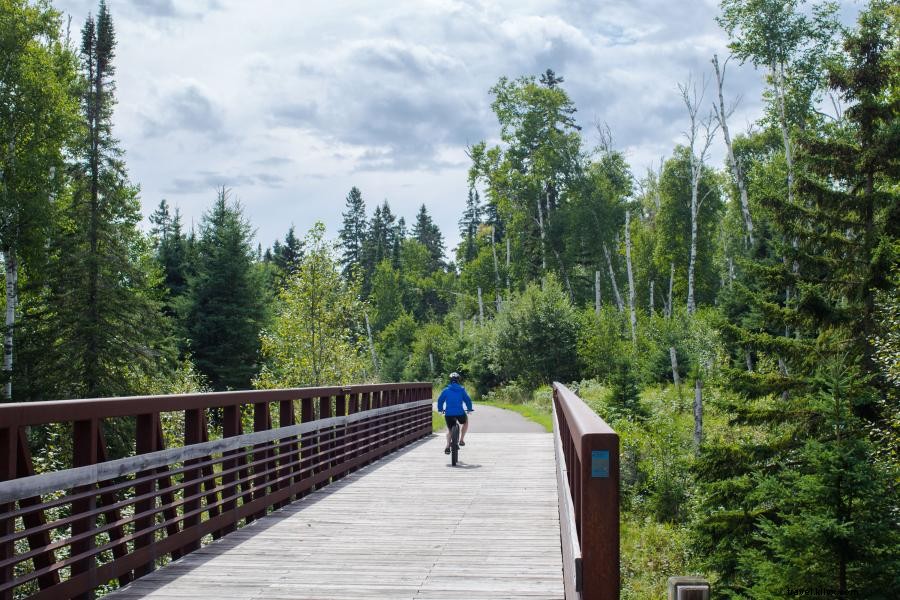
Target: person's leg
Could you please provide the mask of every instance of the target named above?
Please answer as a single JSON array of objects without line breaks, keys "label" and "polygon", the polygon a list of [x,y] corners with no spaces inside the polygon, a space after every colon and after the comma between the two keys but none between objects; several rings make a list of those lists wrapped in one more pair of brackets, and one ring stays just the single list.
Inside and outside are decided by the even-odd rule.
[{"label": "person's leg", "polygon": [[468,422],[468,417],[467,417],[461,428],[460,440],[460,444],[464,446],[464,440],[469,423]]},{"label": "person's leg", "polygon": [[450,416],[445,415],[445,421],[447,428],[446,441],[445,452],[449,451],[451,444],[451,432],[454,422],[453,418],[449,417]]}]

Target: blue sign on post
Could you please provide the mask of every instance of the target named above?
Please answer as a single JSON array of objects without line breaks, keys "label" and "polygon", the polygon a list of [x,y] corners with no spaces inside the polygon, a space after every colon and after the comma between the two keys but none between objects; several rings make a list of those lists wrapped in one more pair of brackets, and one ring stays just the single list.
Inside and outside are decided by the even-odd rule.
[{"label": "blue sign on post", "polygon": [[593,450],[591,453],[591,478],[609,478],[609,450]]}]

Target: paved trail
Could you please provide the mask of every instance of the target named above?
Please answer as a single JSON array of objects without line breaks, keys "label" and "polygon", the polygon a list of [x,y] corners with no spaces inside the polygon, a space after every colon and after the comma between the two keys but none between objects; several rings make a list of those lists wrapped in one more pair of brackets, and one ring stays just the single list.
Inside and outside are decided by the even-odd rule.
[{"label": "paved trail", "polygon": [[467,433],[547,433],[545,429],[539,424],[529,420],[515,412],[476,403],[474,405],[475,411],[470,415],[470,425]]}]

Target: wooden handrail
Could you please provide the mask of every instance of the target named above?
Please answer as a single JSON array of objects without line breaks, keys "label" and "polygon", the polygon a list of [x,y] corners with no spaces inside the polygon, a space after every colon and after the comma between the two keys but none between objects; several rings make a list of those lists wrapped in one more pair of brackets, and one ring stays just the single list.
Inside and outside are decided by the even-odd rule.
[{"label": "wooden handrail", "polygon": [[558,475],[557,480],[559,498],[565,593],[566,600],[618,600],[620,591],[619,508],[619,446],[618,435],[576,395],[562,384],[553,382],[553,415]]},{"label": "wooden handrail", "polygon": [[[0,600],[28,596],[36,598],[79,597],[115,578],[123,585],[153,570],[159,558],[177,558],[200,547],[205,535],[217,538],[431,432],[431,382],[113,398],[0,405]],[[54,423],[72,423],[73,468],[42,474],[34,474],[25,427]],[[101,425],[105,418],[134,417],[136,422],[135,455],[108,461]],[[159,412],[184,412],[184,445],[165,449]],[[207,414],[209,408],[221,408],[223,438],[211,440]],[[253,432],[243,432],[243,406],[253,406]],[[71,530],[55,540],[51,534]]]}]

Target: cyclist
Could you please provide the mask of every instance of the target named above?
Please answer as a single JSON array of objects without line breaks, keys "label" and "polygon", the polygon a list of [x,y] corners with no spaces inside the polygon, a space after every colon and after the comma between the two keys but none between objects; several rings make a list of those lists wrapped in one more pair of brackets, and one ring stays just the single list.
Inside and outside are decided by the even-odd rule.
[{"label": "cyclist", "polygon": [[458,373],[454,372],[450,374],[450,383],[440,394],[437,404],[437,411],[443,414],[448,428],[447,439],[447,444],[445,448],[445,454],[450,454],[451,435],[450,431],[456,422],[462,425],[461,429],[459,445],[464,446],[464,439],[468,425],[467,412],[474,411],[472,401],[465,389],[459,382],[460,377]]}]

